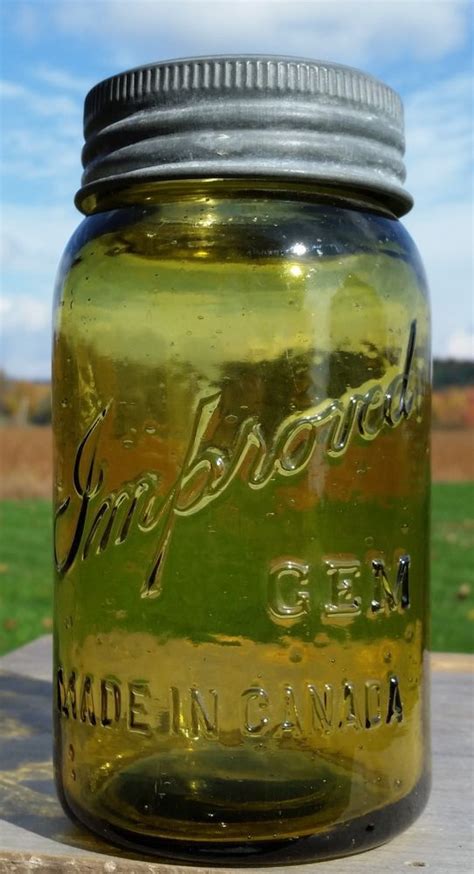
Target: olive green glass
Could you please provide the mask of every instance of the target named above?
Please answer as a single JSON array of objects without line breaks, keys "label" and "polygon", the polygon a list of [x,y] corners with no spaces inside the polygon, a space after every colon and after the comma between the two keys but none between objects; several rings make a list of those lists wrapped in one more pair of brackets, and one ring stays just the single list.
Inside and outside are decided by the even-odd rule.
[{"label": "olive green glass", "polygon": [[400,222],[370,200],[309,186],[216,180],[150,184],[83,204],[90,213],[67,246],[57,285],[54,344],[55,516],[55,706],[57,779],[64,805],[73,816],[110,840],[169,859],[242,862],[308,860],[359,851],[382,842],[409,824],[424,806],[428,789],[426,614],[428,591],[429,432],[429,308],[423,271],[414,245]]}]

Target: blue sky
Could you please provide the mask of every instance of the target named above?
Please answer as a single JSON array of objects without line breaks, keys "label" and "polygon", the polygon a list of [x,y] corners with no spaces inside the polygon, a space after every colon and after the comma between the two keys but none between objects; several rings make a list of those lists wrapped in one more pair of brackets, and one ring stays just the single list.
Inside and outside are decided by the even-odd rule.
[{"label": "blue sky", "polygon": [[57,264],[64,245],[80,218],[73,205],[73,196],[80,183],[83,97],[96,81],[131,66],[168,58],[210,53],[267,53],[299,55],[358,66],[386,81],[403,96],[406,115],[408,188],[415,197],[415,208],[404,220],[422,252],[432,290],[435,355],[474,358],[472,176],[473,82],[472,3],[468,0],[307,0],[207,0],[29,0],[3,0],[1,95],[2,156],[1,221],[2,231],[1,336],[0,367],[12,375],[41,378],[49,376],[51,296]]}]

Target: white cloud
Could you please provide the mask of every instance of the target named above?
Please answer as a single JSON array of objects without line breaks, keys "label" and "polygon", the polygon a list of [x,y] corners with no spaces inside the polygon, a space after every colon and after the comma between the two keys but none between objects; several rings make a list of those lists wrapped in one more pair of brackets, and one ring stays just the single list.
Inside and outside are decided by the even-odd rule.
[{"label": "white cloud", "polygon": [[51,334],[49,326],[43,330],[25,332],[18,328],[3,332],[0,348],[0,369],[12,377],[36,380],[50,378],[51,368]]},{"label": "white cloud", "polygon": [[447,357],[462,360],[474,360],[474,331],[460,331],[450,336],[447,347]]},{"label": "white cloud", "polygon": [[40,17],[38,13],[38,9],[34,9],[30,4],[21,3],[16,3],[14,22],[14,30],[25,42],[30,43],[34,42],[37,38],[41,28],[40,21]]},{"label": "white cloud", "polygon": [[22,85],[18,83],[14,82],[10,82],[5,80],[0,80],[0,97],[7,99],[24,98],[28,96],[28,90]]},{"label": "white cloud", "polygon": [[0,368],[15,376],[22,376],[26,378],[48,378],[50,370],[51,314],[54,284],[58,266],[65,244],[81,218],[72,208],[7,205],[2,208],[2,247],[1,251],[2,293],[0,299]]},{"label": "white cloud", "polygon": [[80,166],[80,147],[82,140],[82,101],[72,98],[69,93],[53,90],[49,94],[34,87],[28,87],[18,82],[5,80],[0,85],[0,94],[4,99],[1,160],[2,170],[8,180],[18,179],[20,191],[26,182],[48,180],[51,184],[48,194],[49,202],[66,194],[70,198],[75,180],[79,186]]},{"label": "white cloud", "polygon": [[78,93],[83,99],[87,92],[94,84],[94,77],[87,78],[74,75],[65,70],[50,66],[44,65],[40,65],[34,72],[35,78],[43,82],[52,87],[60,89],[64,91]]},{"label": "white cloud", "polygon": [[46,96],[15,82],[3,80],[0,85],[0,95],[7,99],[18,99],[22,100],[26,108],[31,110],[39,116],[57,118],[63,116],[75,116],[82,111],[79,104],[66,95],[52,95]]},{"label": "white cloud", "polygon": [[472,77],[464,72],[414,92],[405,99],[408,179],[406,185],[415,198],[414,210],[403,220],[418,245],[426,268],[433,301],[433,329],[434,351],[437,356],[446,357],[452,337],[462,334],[465,326],[472,323],[473,260],[472,256],[473,222],[472,193],[472,118],[470,110],[472,90]]},{"label": "white cloud", "polygon": [[418,90],[405,98],[405,113],[407,152],[408,186],[418,202],[424,206],[458,196],[463,196],[472,184],[472,111],[473,78],[469,73],[461,73]]},{"label": "white cloud", "polygon": [[42,331],[50,326],[51,320],[51,304],[43,300],[39,300],[35,297],[31,295],[14,295],[16,296],[2,297],[0,300],[0,326],[3,332],[13,331],[25,333]]},{"label": "white cloud", "polygon": [[451,337],[473,323],[472,297],[473,285],[473,265],[472,250],[473,226],[472,205],[469,198],[463,201],[452,201],[446,200],[437,205],[421,209],[415,208],[403,221],[412,235],[420,251],[426,270],[431,293],[433,317],[433,348],[436,356],[445,358],[448,354],[448,347]]},{"label": "white cloud", "polygon": [[51,180],[50,197],[65,193],[70,198],[75,182],[79,185],[80,167],[80,145],[82,137],[80,124],[76,124],[68,133],[64,126],[59,132],[55,128],[51,130],[45,129],[36,130],[33,137],[28,126],[8,128],[4,133],[3,146],[2,169],[7,175],[23,180]]},{"label": "white cloud", "polygon": [[101,15],[97,15],[97,3],[86,0],[74,3],[62,0],[55,6],[56,20],[62,30],[94,40],[106,40],[107,50],[123,50],[128,63],[144,63],[144,53],[153,52],[148,61],[161,54],[165,45],[180,53],[202,54],[208,52],[273,52],[335,59],[348,63],[367,62],[368,58],[397,59],[410,52],[421,60],[441,58],[464,43],[469,4],[463,0],[384,0],[315,0],[304,2],[297,0],[215,0],[182,0],[171,2],[104,0],[100,4]]},{"label": "white cloud", "polygon": [[51,287],[62,250],[81,218],[72,206],[65,208],[58,206],[21,206],[14,204],[3,204],[1,225],[2,233],[2,245],[0,251],[0,264],[4,274],[14,271],[31,274],[32,288],[36,286],[36,277],[45,277],[51,281]]}]

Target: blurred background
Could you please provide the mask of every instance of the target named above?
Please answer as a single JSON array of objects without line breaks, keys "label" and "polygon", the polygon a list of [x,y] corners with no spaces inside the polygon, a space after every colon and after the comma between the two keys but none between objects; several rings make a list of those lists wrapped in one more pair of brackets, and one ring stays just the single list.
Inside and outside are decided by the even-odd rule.
[{"label": "blurred background", "polygon": [[474,583],[472,579],[474,531],[474,362],[472,144],[473,122],[473,21],[471,0],[222,0],[3,0],[1,89],[2,175],[1,202],[2,248],[0,382],[0,654],[51,630],[52,579],[51,540],[50,316],[52,292],[57,264],[65,243],[81,218],[73,206],[73,196],[79,185],[83,100],[88,89],[101,79],[132,66],[158,60],[211,53],[272,53],[330,60],[359,67],[386,81],[403,96],[406,115],[408,190],[415,196],[415,209],[403,220],[421,250],[432,291],[434,360],[433,497],[433,649],[466,652],[474,650]]}]

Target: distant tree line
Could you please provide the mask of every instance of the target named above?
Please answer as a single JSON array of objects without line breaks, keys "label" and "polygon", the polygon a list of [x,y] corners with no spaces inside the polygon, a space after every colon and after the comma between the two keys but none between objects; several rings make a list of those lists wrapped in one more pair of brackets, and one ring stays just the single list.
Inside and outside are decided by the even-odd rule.
[{"label": "distant tree line", "polygon": [[474,361],[465,361],[450,359],[442,360],[438,359],[434,359],[433,366],[433,385],[434,389],[441,389],[456,386],[467,386],[474,385]]},{"label": "distant tree line", "polygon": [[51,423],[51,388],[48,381],[19,380],[8,377],[4,372],[0,371],[0,422],[6,422],[18,425],[47,425]]},{"label": "distant tree line", "polygon": [[[443,427],[447,426],[449,422],[455,427],[471,423],[472,415],[472,391],[461,391],[474,386],[474,361],[445,360],[435,359],[433,365],[433,385],[436,392],[441,392],[440,396],[436,398],[433,405],[434,421]],[[49,425],[51,421],[51,385],[46,381],[19,380],[8,377],[4,372],[0,370],[0,422],[8,422],[20,425],[30,424],[37,425]]]}]

